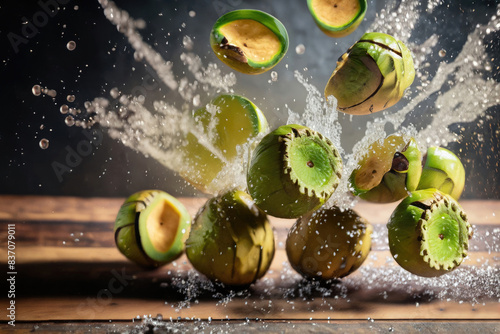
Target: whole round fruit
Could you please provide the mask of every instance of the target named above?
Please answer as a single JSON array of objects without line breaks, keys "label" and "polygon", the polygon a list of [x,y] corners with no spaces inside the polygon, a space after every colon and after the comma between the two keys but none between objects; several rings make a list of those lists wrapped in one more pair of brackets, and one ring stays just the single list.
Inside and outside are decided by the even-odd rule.
[{"label": "whole round fruit", "polygon": [[175,198],[165,192],[158,190],[147,190],[138,192],[130,196],[122,205],[117,215],[114,228],[115,242],[120,252],[132,261],[144,267],[157,267],[169,263],[181,255],[184,249],[184,243],[189,233],[191,218],[184,205]]},{"label": "whole round fruit", "polygon": [[373,32],[364,34],[359,41],[352,46],[339,60],[335,69],[325,88],[325,97],[327,101],[332,94],[337,101],[337,109],[348,114],[359,115],[369,114],[386,109],[397,103],[403,95],[405,90],[412,84],[415,74],[413,61],[410,51],[402,42],[387,34]]},{"label": "whole round fruit", "polygon": [[397,206],[390,218],[388,225],[388,233],[390,250],[397,263],[406,270],[416,275],[427,277],[439,276],[447,273],[458,267],[467,255],[469,240],[472,235],[472,229],[462,208],[452,197],[435,189],[428,189],[414,192]]},{"label": "whole round fruit", "polygon": [[372,226],[355,212],[349,209],[343,211],[336,207],[321,209],[311,214],[306,215],[298,219],[289,232],[286,242],[286,250],[289,261],[293,268],[305,278],[325,280],[344,277],[350,274],[360,267],[370,252],[371,246],[371,240]]},{"label": "whole round fruit", "polygon": [[319,133],[304,126],[292,124],[282,126],[265,136],[257,146],[253,152],[247,174],[247,185],[250,194],[259,208],[273,216],[285,218],[297,218],[322,206],[333,193],[338,186],[342,170],[342,161],[339,153],[330,140]]},{"label": "whole round fruit", "polygon": [[248,285],[260,278],[267,272],[273,258],[275,249],[274,238],[274,233],[265,213],[259,210],[247,193],[240,191],[231,191],[208,200],[195,217],[190,235],[186,242],[186,254],[193,267],[212,280],[216,280],[228,285]]},{"label": "whole round fruit", "polygon": [[182,144],[179,148],[179,154],[183,167],[180,171],[180,175],[193,186],[202,192],[213,194],[220,191],[220,173],[229,166],[240,163],[243,157],[238,155],[238,147],[246,145],[260,134],[266,133],[268,129],[268,124],[265,116],[257,106],[245,97],[231,94],[223,94],[214,98],[205,106],[194,111],[192,119],[193,123]]},{"label": "whole round fruit", "polygon": [[430,147],[424,159],[425,163],[417,189],[422,189],[435,188],[445,193],[450,195],[457,200],[460,198],[465,184],[465,169],[459,158],[452,152],[441,147]]}]

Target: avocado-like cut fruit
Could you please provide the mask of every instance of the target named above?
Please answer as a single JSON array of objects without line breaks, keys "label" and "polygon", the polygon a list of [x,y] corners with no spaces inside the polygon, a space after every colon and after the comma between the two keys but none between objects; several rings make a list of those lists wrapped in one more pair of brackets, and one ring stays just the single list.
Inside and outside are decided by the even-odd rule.
[{"label": "avocado-like cut fruit", "polygon": [[337,207],[333,207],[326,209],[322,209],[306,215],[298,219],[290,230],[286,242],[286,251],[290,265],[306,279],[321,280],[337,279],[347,276],[360,267],[367,257],[371,249],[371,236],[373,229],[371,225],[354,211],[349,209],[343,211]]},{"label": "avocado-like cut fruit", "polygon": [[115,243],[122,254],[135,263],[146,268],[154,268],[168,263],[174,260],[182,254],[190,229],[191,217],[182,203],[164,191],[156,190],[139,191],[127,198],[118,212],[114,227]]},{"label": "avocado-like cut fruit", "polygon": [[338,186],[342,171],[342,161],[338,151],[330,140],[318,132],[304,126],[294,124],[282,126],[265,136],[256,147],[253,152],[247,174],[247,186],[250,194],[259,208],[270,215],[283,218],[297,218],[322,206],[330,197]]},{"label": "avocado-like cut fruit", "polygon": [[339,58],[335,69],[325,88],[325,98],[330,101],[332,95],[337,101],[337,109],[348,114],[359,115],[365,115],[380,111],[390,107],[397,103],[402,97],[406,89],[412,84],[415,74],[413,61],[410,51],[402,42],[387,34],[374,32],[364,34],[348,51]]},{"label": "avocado-like cut fruit", "polygon": [[275,250],[274,234],[266,214],[258,209],[248,194],[242,191],[234,190],[208,200],[195,216],[190,234],[186,244],[186,254],[194,268],[212,280],[218,281],[230,286],[241,286],[248,285],[265,275],[272,261]]},{"label": "avocado-like cut fruit", "polygon": [[467,255],[469,240],[472,236],[472,229],[462,208],[452,197],[436,189],[417,190],[398,205],[390,218],[388,225],[388,233],[390,250],[397,263],[406,270],[416,275],[427,277],[433,277],[445,274],[453,270],[459,266]]},{"label": "avocado-like cut fruit", "polygon": [[214,25],[210,34],[210,43],[215,54],[221,61],[235,70],[247,74],[259,74],[267,71],[274,67],[284,56],[288,49],[289,41],[286,29],[280,21],[271,15],[261,11],[255,10],[236,10],[225,14],[218,19]]},{"label": "avocado-like cut fruit", "polygon": [[206,193],[213,194],[220,190],[214,181],[222,170],[231,164],[238,163],[237,159],[242,158],[238,154],[238,146],[246,145],[260,134],[268,132],[268,123],[265,116],[257,106],[245,97],[231,94],[223,94],[214,98],[206,106],[195,111],[192,116],[193,124],[192,128],[187,134],[180,148],[180,154],[183,167],[180,171],[180,175],[192,185],[199,190]]},{"label": "avocado-like cut fruit", "polygon": [[407,139],[400,135],[394,134],[384,139],[382,142],[378,141],[371,144],[368,149],[359,162],[357,167],[351,174],[349,181],[353,194],[367,201],[381,203],[387,203],[397,201],[407,196],[409,192],[414,191],[417,187],[422,170],[421,161],[421,154],[415,141],[413,138]]},{"label": "avocado-like cut fruit", "polygon": [[309,10],[319,28],[328,36],[337,38],[346,36],[353,32],[359,25],[362,21],[365,15],[367,7],[367,3],[366,0],[308,0],[307,2]]},{"label": "avocado-like cut fruit", "polygon": [[422,189],[435,188],[445,193],[450,195],[457,200],[459,199],[463,191],[465,183],[465,170],[463,165],[459,158],[452,152],[445,148],[439,147],[430,147],[427,152],[426,156],[424,158],[425,162],[417,189]]}]

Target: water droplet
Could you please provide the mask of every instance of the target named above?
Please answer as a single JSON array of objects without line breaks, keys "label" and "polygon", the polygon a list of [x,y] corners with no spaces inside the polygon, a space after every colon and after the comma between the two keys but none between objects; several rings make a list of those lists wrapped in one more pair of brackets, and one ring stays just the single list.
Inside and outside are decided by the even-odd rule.
[{"label": "water droplet", "polygon": [[43,130],[45,128],[44,124],[41,124],[40,126],[40,130]]},{"label": "water droplet", "polygon": [[74,41],[69,41],[66,46],[69,51],[73,51],[76,47],[76,42]]},{"label": "water droplet", "polygon": [[438,53],[440,57],[445,57],[446,55],[446,50],[442,49],[438,52]]},{"label": "water droplet", "polygon": [[73,126],[75,123],[74,118],[71,116],[67,116],[65,119],[65,124],[68,126]]},{"label": "water droplet", "polygon": [[79,6],[77,5],[76,6],[75,4],[74,9],[76,12],[79,8]]},{"label": "water droplet", "polygon": [[278,73],[276,71],[272,71],[271,74],[271,80],[275,82],[278,80]]},{"label": "water droplet", "polygon": [[48,90],[46,94],[51,97],[55,97],[57,96],[57,92],[53,89],[49,89],[51,90]]},{"label": "water droplet", "polygon": [[189,12],[189,16],[191,17],[195,17],[196,16],[196,12],[192,10],[190,11]]},{"label": "water droplet", "polygon": [[183,45],[186,49],[187,50],[192,50],[194,45],[193,41],[192,40],[189,36],[184,36],[183,39]]},{"label": "water droplet", "polygon": [[302,44],[298,44],[300,45],[297,45],[295,50],[297,54],[301,55],[304,54],[305,50],[305,46]]},{"label": "water droplet", "polygon": [[118,88],[115,87],[110,90],[110,96],[115,99],[119,97],[120,94]]},{"label": "water droplet", "polygon": [[33,95],[38,96],[41,94],[41,89],[40,85],[35,85],[32,87],[32,91]]},{"label": "water droplet", "polygon": [[39,145],[41,149],[47,149],[49,146],[49,140],[48,140],[44,138],[40,140]]},{"label": "water droplet", "polygon": [[64,105],[61,105],[60,109],[60,113],[63,114],[67,114],[69,110],[69,108],[66,104],[62,104]]},{"label": "water droplet", "polygon": [[70,102],[74,102],[75,100],[75,96],[73,95],[68,95],[67,97],[67,101]]}]

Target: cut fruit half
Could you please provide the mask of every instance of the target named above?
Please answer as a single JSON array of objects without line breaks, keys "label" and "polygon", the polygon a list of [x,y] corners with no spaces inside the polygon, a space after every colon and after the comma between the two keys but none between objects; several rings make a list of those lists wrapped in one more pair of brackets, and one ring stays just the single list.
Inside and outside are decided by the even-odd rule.
[{"label": "cut fruit half", "polygon": [[453,270],[459,266],[467,255],[469,240],[472,236],[472,229],[462,208],[452,197],[435,189],[428,189],[414,192],[399,204],[393,213],[387,226],[390,250],[397,263],[410,272],[420,276],[431,277],[443,275]]},{"label": "cut fruit half", "polygon": [[210,43],[217,57],[223,62],[232,68],[240,72],[247,74],[260,74],[274,67],[284,56],[288,49],[288,35],[286,30],[282,23],[274,17],[264,12],[256,10],[237,10],[228,13],[220,17],[213,26],[210,36]]},{"label": "cut fruit half", "polygon": [[407,196],[408,193],[416,189],[419,181],[422,169],[421,164],[421,154],[415,141],[413,138],[407,139],[400,135],[391,135],[384,139],[383,142],[377,141],[370,145],[366,153],[358,164],[358,166],[352,173],[349,180],[353,193],[363,199],[373,202],[385,203],[397,201]]},{"label": "cut fruit half", "polygon": [[[248,99],[237,95],[220,95],[212,100],[206,107],[196,110],[193,114],[193,128],[187,135],[181,149],[183,167],[180,173],[182,177],[200,191],[213,194],[219,191],[214,181],[222,170],[236,161],[244,159],[238,152],[238,148],[248,144],[260,134],[268,132],[268,123],[262,111]],[[241,155],[243,150],[239,150]]]},{"label": "cut fruit half", "polygon": [[326,202],[338,186],[342,170],[342,160],[337,150],[329,139],[319,133],[301,125],[284,125],[264,137],[254,150],[247,175],[247,184],[250,194],[260,208],[270,215],[285,218],[296,218],[317,209]]},{"label": "cut fruit half", "polygon": [[319,28],[327,35],[331,37],[343,37],[348,35],[356,29],[362,21],[365,15],[367,7],[367,3],[366,0],[308,0],[307,2],[309,10]]},{"label": "cut fruit half", "polygon": [[184,243],[189,233],[191,218],[185,207],[176,199],[163,191],[155,190],[149,190],[136,193],[129,197],[119,210],[115,223],[115,241],[118,248],[127,258],[144,267],[156,267],[171,262],[181,254],[184,248]]}]

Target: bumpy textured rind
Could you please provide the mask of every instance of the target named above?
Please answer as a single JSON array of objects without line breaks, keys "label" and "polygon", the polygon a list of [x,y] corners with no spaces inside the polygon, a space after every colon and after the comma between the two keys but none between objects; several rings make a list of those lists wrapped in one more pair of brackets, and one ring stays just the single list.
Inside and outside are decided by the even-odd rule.
[{"label": "bumpy textured rind", "polygon": [[[288,49],[289,44],[289,40],[287,31],[283,24],[276,18],[269,14],[258,10],[236,10],[225,14],[218,19],[215,23],[210,34],[210,43],[215,54],[221,61],[233,69],[245,74],[259,74],[267,71],[274,67],[285,55]],[[261,63],[254,62],[245,58],[246,61],[241,61],[234,57],[228,56],[228,51],[222,47],[225,36],[220,31],[221,27],[231,22],[244,19],[248,19],[256,21],[262,24],[273,32],[281,43],[281,49],[272,58],[265,62]]]},{"label": "bumpy textured rind", "polygon": [[285,218],[297,218],[307,213],[317,209],[326,202],[338,186],[342,171],[342,160],[336,148],[328,139],[319,133],[301,125],[292,124],[280,127],[264,137],[254,150],[247,174],[247,185],[250,194],[259,208],[273,216]]},{"label": "bumpy textured rind", "polygon": [[186,254],[193,267],[212,280],[216,280],[228,285],[238,286],[251,284],[261,277],[267,272],[274,255],[275,248],[273,231],[266,214],[257,208],[248,194],[241,191],[231,191],[221,196],[215,197],[207,201],[197,214],[194,220],[190,235],[186,243]]},{"label": "bumpy textured rind", "polygon": [[341,211],[337,206],[326,209],[321,209],[311,214],[306,215],[298,219],[290,230],[286,242],[287,256],[292,267],[304,277],[308,279],[327,280],[345,277],[360,267],[370,252],[371,246],[371,236],[373,228],[369,223],[352,210]]},{"label": "bumpy textured rind", "polygon": [[427,277],[433,277],[445,274],[453,270],[459,266],[467,255],[469,240],[472,236],[472,229],[462,208],[452,197],[435,189],[428,189],[414,192],[399,204],[391,216],[388,225],[388,233],[390,250],[397,263],[406,270],[416,275]]},{"label": "bumpy textured rind", "polygon": [[[383,110],[392,106],[397,103],[414,80],[415,72],[411,54],[406,46],[400,41],[389,35],[375,32],[363,34],[360,40],[356,43],[340,58],[334,71],[325,88],[325,99],[332,95],[338,100],[337,109],[348,114],[359,115],[364,115]],[[361,96],[359,92],[366,88],[369,81],[374,80],[379,83]]]},{"label": "bumpy textured rind", "polygon": [[[147,268],[156,267],[169,263],[181,255],[184,249],[184,243],[189,233],[191,218],[184,205],[175,198],[165,192],[158,190],[148,190],[135,193],[128,198],[121,207],[117,215],[114,228],[115,242],[119,251],[129,259],[139,265]],[[177,211],[176,215],[179,219],[175,231],[174,241],[170,246],[168,250],[160,251],[155,248],[152,241],[156,237],[153,235],[149,235],[147,226],[148,212],[148,208],[157,205],[161,205],[160,201],[167,201]]]}]

